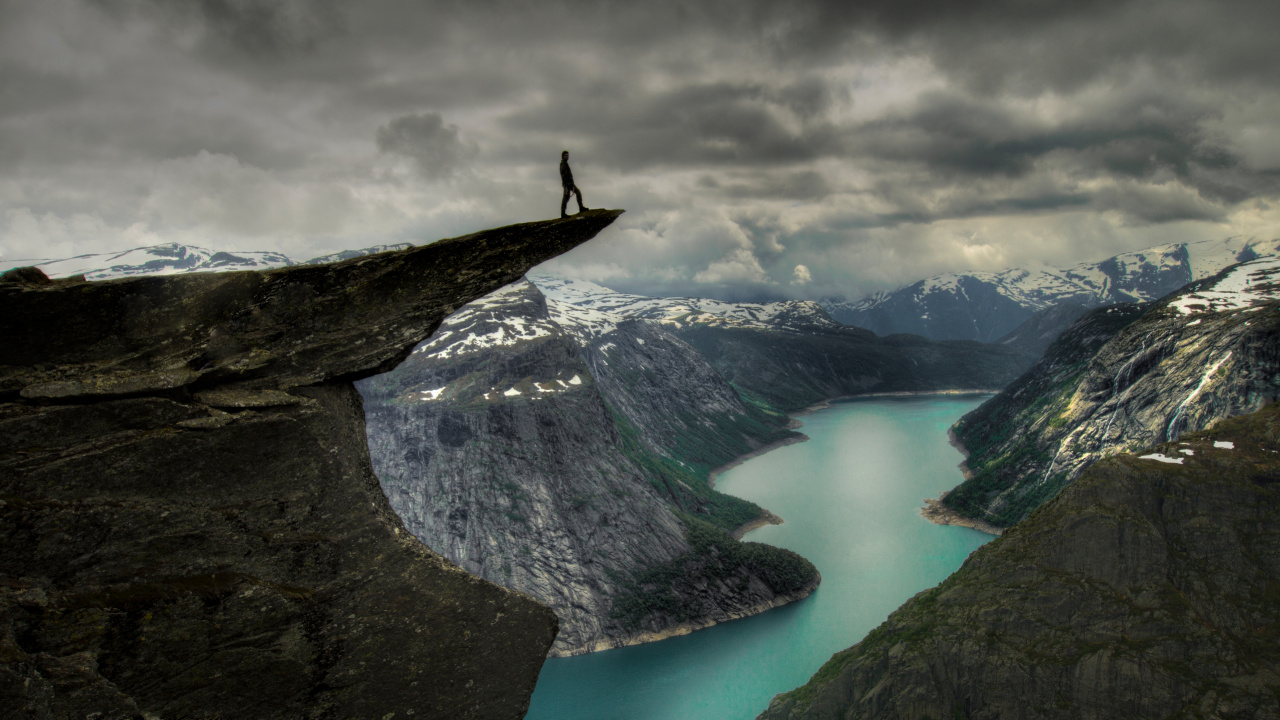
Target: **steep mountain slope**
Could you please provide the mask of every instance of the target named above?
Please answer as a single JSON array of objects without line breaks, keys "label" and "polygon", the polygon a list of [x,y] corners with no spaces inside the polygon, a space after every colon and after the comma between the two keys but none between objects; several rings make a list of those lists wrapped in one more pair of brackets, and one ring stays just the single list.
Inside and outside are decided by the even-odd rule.
[{"label": "steep mountain slope", "polygon": [[1007,348],[964,341],[939,342],[908,334],[881,338],[859,328],[843,327],[835,329],[785,332],[713,327],[694,327],[677,334],[702,353],[727,380],[749,396],[760,398],[781,410],[794,411],[834,397],[876,393],[909,392],[932,392],[948,390],[993,390],[1004,386],[1026,368],[1032,358]]},{"label": "steep mountain slope", "polygon": [[1280,271],[1280,259],[1265,258],[1238,265],[1154,304],[1117,306],[1096,310],[1082,318],[1053,345],[1039,363],[1015,383],[956,424],[953,431],[970,453],[967,463],[971,477],[943,500],[946,505],[962,514],[1002,526],[1012,525],[1079,476],[1086,467],[1104,456],[1178,438],[1184,432],[1208,427],[1223,418],[1253,411],[1280,395],[1280,288],[1274,280]]},{"label": "steep mountain slope", "polygon": [[664,484],[670,497],[685,509],[713,516],[712,521],[726,528],[755,519],[760,511],[754,505],[716,493],[689,495],[690,489],[703,489],[711,470],[765,445],[803,440],[804,436],[787,430],[789,419],[768,405],[747,402],[696,350],[655,321],[631,319],[562,302],[549,301],[550,316],[579,342],[583,356],[609,406],[636,431],[638,441],[655,455],[678,461],[665,464],[664,476],[675,472],[681,476]]},{"label": "steep mountain slope", "polygon": [[465,574],[410,536],[380,490],[366,449],[364,413],[351,381],[396,365],[455,308],[520,278],[529,268],[591,239],[621,213],[599,209],[561,220],[497,228],[412,249],[329,264],[257,272],[205,273],[86,282],[50,280],[33,267],[0,274],[0,579],[0,716],[30,718],[386,718],[411,708],[418,718],[521,718],[557,628],[555,614],[527,597]]},{"label": "steep mountain slope", "polygon": [[1044,268],[1007,270],[1002,272],[951,273],[926,279],[892,292],[883,292],[858,301],[826,300],[821,302],[835,320],[871,330],[878,334],[912,333],[935,339],[962,339],[992,342],[1013,330],[1037,311],[1067,302],[1091,306],[1155,300],[1195,280],[1205,279],[1231,264],[1280,253],[1280,240],[1263,241],[1229,238],[1221,240],[1159,246],[1065,269]]},{"label": "steep mountain slope", "polygon": [[1012,349],[969,342],[937,342],[914,336],[878,337],[872,332],[835,323],[816,302],[790,301],[771,303],[732,303],[692,298],[649,298],[620,293],[583,281],[534,277],[535,281],[555,300],[604,317],[617,315],[651,319],[694,348],[728,381],[746,396],[787,412],[838,396],[872,393],[1001,388],[1035,360]]},{"label": "steep mountain slope", "polygon": [[1066,302],[1037,311],[1029,318],[1008,334],[996,341],[998,344],[1039,359],[1056,339],[1090,309],[1080,303]]},{"label": "steep mountain slope", "polygon": [[407,243],[375,246],[359,250],[350,250],[298,262],[278,252],[264,251],[237,252],[218,251],[175,243],[169,243],[113,253],[89,254],[63,259],[43,259],[0,262],[0,271],[19,265],[39,267],[49,278],[63,278],[82,275],[88,280],[99,280],[146,275],[164,275],[197,272],[221,272],[241,270],[261,270],[300,265],[324,264],[382,252],[406,249],[411,246]]},{"label": "steep mountain slope", "polygon": [[[816,570],[794,553],[730,539],[724,530],[760,516],[758,506],[711,491],[694,465],[661,452],[693,437],[712,446],[706,462],[723,462],[756,443],[788,434],[775,418],[758,419],[693,351],[651,324],[638,320],[578,327],[585,348],[554,319],[543,296],[532,284],[521,281],[461,309],[394,371],[362,382],[371,457],[392,506],[418,538],[465,569],[550,604],[562,621],[552,655],[574,654],[648,640],[756,612],[802,597],[816,587]],[[685,431],[709,424],[715,429],[698,437]]]},{"label": "steep mountain slope", "polygon": [[1211,430],[1183,435],[1179,441],[1147,449],[1142,456],[1118,455],[1095,464],[1059,496],[1001,537],[979,549],[948,580],[908,601],[860,643],[833,656],[805,686],[776,697],[760,717],[765,720],[862,718],[931,719],[1130,720],[1136,718],[1250,720],[1280,717],[1280,460],[1280,404],[1257,413],[1222,421]]}]

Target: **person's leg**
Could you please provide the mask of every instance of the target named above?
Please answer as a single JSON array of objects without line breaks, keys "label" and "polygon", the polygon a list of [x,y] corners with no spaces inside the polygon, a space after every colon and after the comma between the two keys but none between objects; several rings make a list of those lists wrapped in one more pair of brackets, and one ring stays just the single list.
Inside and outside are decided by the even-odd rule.
[{"label": "person's leg", "polygon": [[[561,208],[561,218],[565,218],[568,217],[565,211],[571,194],[571,187],[565,187],[563,193]],[[578,204],[581,205],[580,199]]]},{"label": "person's leg", "polygon": [[572,189],[576,196],[577,201],[579,208],[579,212],[582,212],[588,209],[583,205],[582,195],[581,192],[575,184]]}]

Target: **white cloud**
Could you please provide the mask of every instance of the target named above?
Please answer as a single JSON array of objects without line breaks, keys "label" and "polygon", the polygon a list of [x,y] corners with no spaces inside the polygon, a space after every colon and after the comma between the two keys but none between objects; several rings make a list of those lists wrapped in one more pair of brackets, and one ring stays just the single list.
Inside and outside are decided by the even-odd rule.
[{"label": "white cloud", "polygon": [[804,285],[809,283],[813,280],[811,274],[808,268],[802,264],[795,265],[793,272],[793,279],[791,282],[792,285]]},{"label": "white cloud", "polygon": [[707,268],[694,275],[694,282],[716,285],[740,282],[770,284],[770,280],[757,258],[746,248],[737,248],[721,259],[710,263]]}]

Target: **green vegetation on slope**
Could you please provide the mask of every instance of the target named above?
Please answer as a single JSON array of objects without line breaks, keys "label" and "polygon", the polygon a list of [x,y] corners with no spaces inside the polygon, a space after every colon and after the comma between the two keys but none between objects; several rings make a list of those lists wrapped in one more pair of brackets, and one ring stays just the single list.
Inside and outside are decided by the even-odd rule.
[{"label": "green vegetation on slope", "polygon": [[951,429],[969,453],[966,463],[971,477],[946,496],[943,504],[966,516],[980,519],[1006,528],[1022,520],[1033,510],[1058,494],[1068,481],[1064,474],[1051,474],[1051,465],[1056,448],[1054,438],[1062,416],[1086,372],[1091,359],[1109,340],[1148,311],[1149,304],[1120,304],[1094,310],[1084,316],[1052,344],[1037,364],[994,397],[959,420]]},{"label": "green vegetation on slope", "polygon": [[615,600],[612,613],[628,630],[657,629],[706,615],[706,587],[726,586],[745,595],[752,575],[762,579],[776,595],[795,593],[817,579],[817,571],[813,564],[794,552],[758,543],[737,541],[720,528],[686,513],[681,513],[680,518],[685,525],[690,551],[674,560],[649,568],[624,585],[625,591]]},{"label": "green vegetation on slope", "polygon": [[669,457],[650,451],[640,439],[639,432],[631,421],[620,413],[611,409],[615,423],[621,436],[623,453],[640,468],[650,483],[680,511],[698,516],[707,522],[724,530],[730,531],[761,516],[764,511],[755,503],[716,491],[709,484],[710,471],[757,447],[797,434],[768,422],[763,412],[758,415],[733,415],[722,413],[703,418],[710,426],[693,417],[682,418],[690,428],[697,429],[679,438]]}]

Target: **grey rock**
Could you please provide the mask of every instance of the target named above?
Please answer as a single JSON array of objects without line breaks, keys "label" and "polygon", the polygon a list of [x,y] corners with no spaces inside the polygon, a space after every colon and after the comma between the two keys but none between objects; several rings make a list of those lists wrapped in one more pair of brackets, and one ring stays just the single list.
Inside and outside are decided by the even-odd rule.
[{"label": "grey rock", "polygon": [[[1268,278],[1277,272],[1274,259],[1256,260],[1195,284],[1150,305],[1118,305],[1090,312],[1065,333],[1027,374],[959,422],[952,430],[971,454],[966,462],[969,479],[942,501],[961,514],[1003,527],[1011,525],[1066,486],[1097,459],[1178,438],[1184,432],[1210,427],[1220,419],[1251,412],[1280,396],[1280,302]],[[1238,293],[1242,301],[1230,307],[1205,305],[1196,299],[1230,277],[1240,279],[1253,273],[1257,292]]]},{"label": "grey rock", "polygon": [[0,284],[0,535],[0,717],[117,717],[288,718],[368,717],[519,718],[525,712],[541,663],[558,630],[554,613],[528,598],[466,574],[414,539],[390,507],[369,462],[362,403],[351,382],[399,362],[454,309],[519,277],[529,268],[593,237],[621,211],[594,211],[576,218],[500,228],[419,248],[327,265],[254,272],[139,278],[91,283]]},{"label": "grey rock", "polygon": [[[734,392],[691,348],[649,322],[623,321],[598,339],[568,333],[549,311],[547,299],[530,283],[517,283],[472,304],[447,319],[438,332],[394,371],[358,383],[365,400],[371,456],[388,498],[411,532],[449,559],[481,577],[531,595],[555,609],[562,625],[551,654],[566,655],[641,642],[757,612],[809,594],[776,582],[771,584],[749,560],[733,566],[742,584],[682,589],[693,611],[678,615],[648,613],[629,622],[617,612],[616,601],[634,593],[637,579],[651,568],[690,561],[689,522],[676,509],[710,513],[709,504],[734,500],[711,491],[692,469],[684,471],[685,482],[655,473],[647,461],[677,463],[672,456],[659,461],[659,449],[672,447],[691,427],[717,418],[744,432],[787,434],[779,425],[743,426],[749,412]],[[750,446],[748,439],[709,434],[725,445],[708,449],[710,461],[724,462]],[[736,500],[745,517],[757,517],[760,508]],[[789,555],[785,563],[808,565]]]},{"label": "grey rock", "polygon": [[1053,342],[1083,315],[1089,310],[1088,306],[1072,302],[1064,302],[1038,311],[1008,334],[995,342],[999,344],[1035,358],[1040,358]]}]

